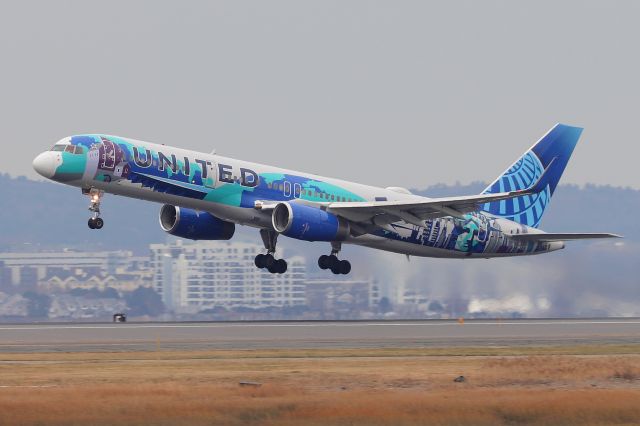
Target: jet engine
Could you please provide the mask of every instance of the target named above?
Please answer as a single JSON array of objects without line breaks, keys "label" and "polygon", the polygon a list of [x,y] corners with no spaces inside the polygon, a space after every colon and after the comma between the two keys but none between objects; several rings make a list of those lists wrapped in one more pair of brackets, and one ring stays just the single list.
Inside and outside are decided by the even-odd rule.
[{"label": "jet engine", "polygon": [[272,216],[272,225],[277,232],[292,238],[309,241],[340,241],[346,239],[350,230],[348,221],[340,217],[317,208],[299,204],[286,202],[281,202],[274,208]]},{"label": "jet engine", "polygon": [[161,208],[160,215],[160,223],[161,227],[165,232],[178,237],[196,240],[227,240],[231,239],[235,231],[235,224],[220,219],[207,212],[200,212],[195,210],[178,207],[170,205],[165,205]]}]

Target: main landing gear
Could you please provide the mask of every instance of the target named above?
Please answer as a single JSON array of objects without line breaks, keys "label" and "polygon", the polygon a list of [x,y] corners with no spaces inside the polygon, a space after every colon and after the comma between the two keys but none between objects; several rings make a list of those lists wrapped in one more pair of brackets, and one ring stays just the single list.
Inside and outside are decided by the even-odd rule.
[{"label": "main landing gear", "polygon": [[341,249],[341,244],[338,242],[332,242],[332,251],[330,255],[323,255],[319,257],[318,261],[318,265],[322,270],[330,269],[333,274],[341,274],[346,275],[350,273],[351,269],[351,265],[349,261],[345,260],[339,260],[337,256]]},{"label": "main landing gear", "polygon": [[260,232],[264,245],[267,250],[267,254],[258,254],[255,258],[255,266],[261,269],[266,269],[273,274],[275,273],[282,274],[287,271],[287,262],[283,259],[275,259],[274,254],[275,254],[277,238],[278,234],[272,230],[261,229]]},{"label": "main landing gear", "polygon": [[91,188],[92,189],[87,190],[83,189],[83,194],[88,195],[90,199],[89,211],[92,213],[91,217],[88,221],[88,227],[91,229],[102,229],[104,225],[104,220],[100,216],[100,206],[102,197],[105,193],[102,191]]}]

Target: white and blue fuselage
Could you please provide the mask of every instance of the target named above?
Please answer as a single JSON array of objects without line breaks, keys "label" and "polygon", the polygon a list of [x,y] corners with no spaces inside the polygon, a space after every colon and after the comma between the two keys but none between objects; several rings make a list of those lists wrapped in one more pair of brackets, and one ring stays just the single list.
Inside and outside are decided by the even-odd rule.
[{"label": "white and blue fuselage", "polygon": [[[277,236],[282,235],[303,240],[332,242],[334,256],[344,242],[415,256],[461,258],[486,258],[535,254],[553,251],[564,247],[562,240],[539,238],[544,234],[536,228],[579,135],[575,127],[557,125],[480,196],[436,199],[417,196],[402,188],[381,188],[209,154],[108,135],[90,134],[64,138],[34,160],[34,169],[45,178],[80,188],[92,198],[93,228],[101,228],[100,203],[103,192],[165,204],[161,214],[161,224],[165,230],[179,236],[194,239],[227,239],[233,234],[232,225],[239,224],[261,229],[267,252],[273,253]],[[527,189],[543,176],[551,165],[544,187],[533,192]],[[558,129],[563,132],[549,144],[548,140]]]}]

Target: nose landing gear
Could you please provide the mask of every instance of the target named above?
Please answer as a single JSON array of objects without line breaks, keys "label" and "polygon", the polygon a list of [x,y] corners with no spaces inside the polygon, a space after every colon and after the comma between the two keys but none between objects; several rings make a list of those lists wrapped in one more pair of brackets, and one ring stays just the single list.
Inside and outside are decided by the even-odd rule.
[{"label": "nose landing gear", "polygon": [[101,200],[105,192],[92,188],[88,190],[83,189],[83,194],[90,196],[90,201],[89,210],[92,214],[91,218],[88,221],[88,227],[91,229],[102,229],[104,225],[104,220],[100,216],[100,208]]},{"label": "nose landing gear", "polygon": [[96,218],[90,218],[88,221],[88,227],[91,229],[101,229],[104,225],[104,221],[102,218],[98,217]]},{"label": "nose landing gear", "polygon": [[318,265],[322,270],[330,269],[333,274],[341,274],[346,275],[350,273],[351,269],[351,265],[349,261],[345,260],[339,260],[337,256],[341,249],[341,244],[338,242],[332,242],[332,251],[330,255],[323,255],[318,258]]},{"label": "nose landing gear", "polygon": [[266,269],[273,274],[275,273],[282,274],[286,272],[288,267],[287,262],[283,259],[275,259],[274,254],[276,249],[277,233],[273,231],[263,229],[259,231],[268,254],[258,254],[255,258],[255,266],[261,269]]}]

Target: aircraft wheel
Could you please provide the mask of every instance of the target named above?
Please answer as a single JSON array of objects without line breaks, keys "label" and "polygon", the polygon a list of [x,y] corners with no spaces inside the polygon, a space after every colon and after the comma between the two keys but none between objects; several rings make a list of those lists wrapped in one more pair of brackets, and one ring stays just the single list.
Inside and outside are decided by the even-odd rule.
[{"label": "aircraft wheel", "polygon": [[274,265],[276,261],[272,254],[268,253],[270,254],[264,255],[263,262],[264,267],[268,268],[271,271],[272,266]]},{"label": "aircraft wheel", "polygon": [[341,274],[345,275],[349,274],[351,270],[351,266],[350,262],[346,260],[343,260],[339,262],[339,270]]},{"label": "aircraft wheel", "polygon": [[263,254],[258,254],[255,258],[254,262],[256,267],[260,269],[262,269],[266,266],[265,263],[265,255]]},{"label": "aircraft wheel", "polygon": [[329,268],[328,260],[329,256],[325,255],[321,255],[318,259],[318,265],[320,268],[321,269],[325,270]]},{"label": "aircraft wheel", "polygon": [[281,274],[285,273],[287,271],[288,267],[287,263],[284,259],[280,259],[276,261],[275,264],[276,273]]},{"label": "aircraft wheel", "polygon": [[90,218],[88,221],[88,227],[91,229],[95,229],[95,222],[93,218]]},{"label": "aircraft wheel", "polygon": [[104,225],[104,220],[101,218],[96,218],[95,221],[95,229],[102,229]]}]

